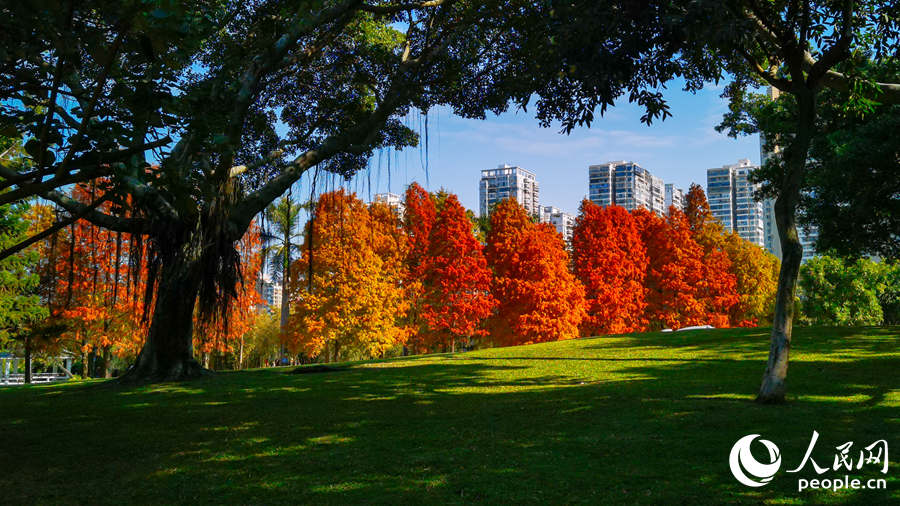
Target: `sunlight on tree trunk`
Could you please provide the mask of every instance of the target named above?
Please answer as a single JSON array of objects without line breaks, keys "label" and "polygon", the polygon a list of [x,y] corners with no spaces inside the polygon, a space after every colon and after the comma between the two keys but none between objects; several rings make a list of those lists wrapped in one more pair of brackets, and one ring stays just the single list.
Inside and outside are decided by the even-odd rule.
[{"label": "sunlight on tree trunk", "polygon": [[796,93],[799,109],[797,132],[789,147],[782,189],[775,203],[775,212],[777,225],[782,247],[782,261],[779,277],[769,356],[761,387],[756,400],[761,403],[782,403],[785,399],[787,370],[791,343],[795,296],[803,250],[797,233],[795,211],[800,198],[800,191],[815,120],[815,91],[799,88]]}]

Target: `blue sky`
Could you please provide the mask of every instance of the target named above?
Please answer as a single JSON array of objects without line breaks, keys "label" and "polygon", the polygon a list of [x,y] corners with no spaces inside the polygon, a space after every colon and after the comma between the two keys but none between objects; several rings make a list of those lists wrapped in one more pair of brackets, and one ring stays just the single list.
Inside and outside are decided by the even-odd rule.
[{"label": "blue sky", "polygon": [[[480,120],[467,120],[454,116],[446,109],[432,110],[429,115],[428,178],[422,164],[425,155],[416,148],[375,159],[369,174],[361,174],[348,186],[366,200],[369,194],[389,190],[399,194],[413,180],[434,191],[442,187],[458,194],[463,205],[477,212],[479,171],[505,163],[521,166],[534,172],[540,185],[540,202],[574,213],[587,192],[587,173],[589,165],[612,160],[634,160],[656,175],[685,189],[694,181],[705,185],[706,169],[748,158],[754,163],[759,163],[759,141],[756,135],[732,139],[713,130],[727,107],[719,87],[709,87],[696,94],[685,93],[674,85],[665,94],[674,116],[648,127],[640,122],[641,110],[624,100],[612,108],[589,128],[576,129],[570,135],[560,134],[558,127],[541,128],[533,116],[533,112],[514,111]],[[412,117],[410,127],[418,128],[419,120]],[[390,178],[388,178],[388,157],[390,157]]]}]

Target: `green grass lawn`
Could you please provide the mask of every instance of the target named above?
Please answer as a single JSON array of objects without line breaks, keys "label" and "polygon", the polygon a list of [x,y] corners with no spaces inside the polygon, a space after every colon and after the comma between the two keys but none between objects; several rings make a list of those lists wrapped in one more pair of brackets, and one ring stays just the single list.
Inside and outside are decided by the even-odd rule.
[{"label": "green grass lawn", "polygon": [[[0,503],[362,503],[653,503],[688,504],[705,503],[900,502],[900,440],[900,360],[898,328],[796,329],[789,378],[790,402],[780,407],[753,404],[768,349],[766,330],[721,330],[599,338],[446,355],[357,363],[344,371],[295,375],[288,368],[225,373],[194,382],[126,388],[100,381],[49,386],[0,389]],[[799,465],[814,429],[821,433],[814,456],[820,465],[831,467],[836,445],[854,440],[854,451],[882,437],[890,443],[891,468],[885,477],[872,466],[848,474],[855,478],[887,477],[887,491],[797,492],[797,475],[783,472]],[[737,483],[728,469],[728,455],[736,439],[755,432],[779,445],[784,460],[770,485],[754,490]]]}]

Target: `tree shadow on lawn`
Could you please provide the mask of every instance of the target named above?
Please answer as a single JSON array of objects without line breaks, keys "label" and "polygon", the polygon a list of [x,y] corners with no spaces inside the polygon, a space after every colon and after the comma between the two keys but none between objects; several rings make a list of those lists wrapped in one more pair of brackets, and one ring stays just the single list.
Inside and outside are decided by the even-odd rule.
[{"label": "tree shadow on lawn", "polygon": [[[499,365],[461,355],[459,359],[353,368],[335,375],[292,375],[262,371],[228,374],[195,382],[123,390],[48,388],[46,393],[66,390],[48,397],[38,389],[0,397],[8,416],[0,421],[6,454],[0,467],[0,489],[11,502],[119,503],[124,502],[281,503],[495,503],[518,502],[683,503],[760,502],[782,498],[811,501],[884,503],[898,500],[896,480],[885,491],[797,493],[795,476],[782,472],[799,464],[814,429],[821,433],[815,457],[819,465],[830,466],[835,445],[855,440],[855,449],[885,437],[893,447],[898,427],[898,358],[865,358],[852,361],[799,361],[790,368],[792,402],[784,406],[759,406],[750,402],[762,370],[758,359],[616,360],[605,370],[577,369],[565,374],[547,374],[547,357],[497,357],[516,363]],[[778,444],[783,456],[782,471],[762,490],[740,486],[728,471],[727,456],[735,441],[746,434],[757,434]],[[871,472],[850,477],[884,477]]]},{"label": "tree shadow on lawn", "polygon": [[[674,348],[684,348],[702,351],[720,351],[728,353],[762,351],[768,353],[771,328],[738,328],[646,333],[588,337],[581,340],[596,342],[596,349],[610,348],[636,347],[660,350],[670,350]],[[900,332],[900,326],[886,327],[804,327],[796,326],[793,331],[792,346],[794,350],[811,349],[820,354],[842,354],[852,349],[859,353],[874,354],[890,353],[896,351]]]}]

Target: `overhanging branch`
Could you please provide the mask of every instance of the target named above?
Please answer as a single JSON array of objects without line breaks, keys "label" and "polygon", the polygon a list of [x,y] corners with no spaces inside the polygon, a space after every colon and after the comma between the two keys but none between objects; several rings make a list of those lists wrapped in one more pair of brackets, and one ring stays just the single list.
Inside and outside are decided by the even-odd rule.
[{"label": "overhanging branch", "polygon": [[77,201],[66,195],[57,191],[50,191],[40,196],[58,204],[65,210],[74,215],[78,215],[94,224],[115,232],[132,233],[143,233],[147,227],[146,220],[139,218],[130,218],[113,216],[100,212],[95,209],[90,209],[90,206]]}]

